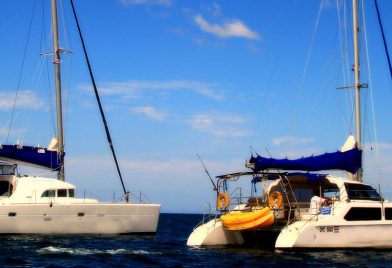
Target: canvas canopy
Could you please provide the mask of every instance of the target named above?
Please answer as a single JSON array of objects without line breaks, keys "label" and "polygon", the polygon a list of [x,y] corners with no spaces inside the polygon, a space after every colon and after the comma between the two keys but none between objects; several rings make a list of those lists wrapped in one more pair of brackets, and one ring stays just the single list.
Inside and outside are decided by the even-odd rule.
[{"label": "canvas canopy", "polygon": [[260,156],[252,156],[248,163],[254,164],[254,171],[257,172],[265,170],[273,169],[278,170],[293,170],[310,171],[333,170],[344,170],[354,174],[362,165],[362,151],[355,147],[355,148],[343,152],[339,151],[332,153],[327,153],[320,155],[316,156],[304,157],[297,159],[292,160],[288,159],[280,159],[268,158]]}]

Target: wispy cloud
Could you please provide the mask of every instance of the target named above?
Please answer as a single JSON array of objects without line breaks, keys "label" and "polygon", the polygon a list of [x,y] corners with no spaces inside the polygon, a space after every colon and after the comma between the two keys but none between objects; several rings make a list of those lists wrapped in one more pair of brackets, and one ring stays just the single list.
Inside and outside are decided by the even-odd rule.
[{"label": "wispy cloud", "polygon": [[0,130],[0,136],[2,136],[7,135],[8,131],[8,128],[4,127],[1,127]]},{"label": "wispy cloud", "polygon": [[141,107],[136,107],[131,109],[134,113],[139,114],[140,114],[147,117],[157,121],[162,121],[165,119],[166,115],[165,113],[157,111],[154,107],[148,106],[139,106]]},{"label": "wispy cloud", "polygon": [[377,144],[371,144],[373,145],[367,144],[365,144],[365,148],[371,149],[374,148],[380,150],[387,151],[391,151],[392,149],[392,144],[390,143],[381,142]]},{"label": "wispy cloud", "polygon": [[[140,97],[140,92],[148,90],[163,91],[186,90],[192,91],[197,93],[201,95],[212,99],[219,100],[223,99],[223,90],[221,90],[219,85],[200,82],[196,81],[178,80],[174,80],[172,81],[138,81],[120,82],[116,82],[102,83],[99,89],[100,93],[106,95],[120,95],[127,99]],[[79,87],[85,90],[91,87],[83,85]]]},{"label": "wispy cloud", "polygon": [[13,128],[9,129],[8,127],[1,127],[0,130],[0,136],[1,138],[5,138],[5,136],[9,134],[10,137],[15,137],[26,131],[26,129],[24,128]]},{"label": "wispy cloud", "polygon": [[247,121],[241,117],[233,115],[215,115],[203,114],[199,114],[193,116],[190,121],[191,126],[195,129],[204,132],[211,134],[215,136],[226,137],[237,137],[248,136],[250,135],[250,131],[244,128],[243,124]]},{"label": "wispy cloud", "polygon": [[[16,107],[19,108],[39,109],[43,107],[44,106],[42,101],[36,96],[35,92],[27,90],[23,91],[19,91],[16,102]],[[9,110],[13,108],[14,106],[15,93],[13,92],[0,92],[0,110]]]},{"label": "wispy cloud", "polygon": [[290,135],[288,136],[278,137],[272,140],[272,142],[274,145],[279,146],[290,143],[301,144],[307,144],[315,142],[313,138],[302,137],[298,137],[290,136]]},{"label": "wispy cloud", "polygon": [[335,1],[327,0],[323,0],[321,3],[321,8],[325,9],[330,8],[335,8],[336,4]]},{"label": "wispy cloud", "polygon": [[[120,157],[121,166],[125,173],[128,172],[140,172],[141,175],[153,175],[155,180],[157,175],[169,175],[168,178],[179,178],[181,182],[188,184],[188,180],[184,180],[183,173],[188,173],[192,174],[199,173],[204,176],[204,171],[202,166],[195,154],[193,159],[179,159],[174,157],[170,157],[166,154],[158,153],[149,155],[145,155],[141,158],[133,159],[125,157]],[[69,165],[75,168],[69,168],[69,170],[77,171],[84,174],[88,174],[93,180],[95,176],[109,173],[110,168],[114,174],[115,173],[115,169],[111,155],[107,154],[102,155],[84,155],[77,157],[71,157],[67,159]],[[215,161],[204,159],[210,170],[219,173],[238,170],[239,168],[243,167],[243,159],[238,159]]]},{"label": "wispy cloud", "polygon": [[249,29],[244,23],[239,20],[234,20],[228,21],[222,24],[212,24],[208,22],[200,15],[196,15],[194,18],[195,23],[199,26],[201,30],[215,35],[219,37],[226,38],[232,38],[232,37],[252,39],[260,39],[259,34]]},{"label": "wispy cloud", "polygon": [[120,2],[124,5],[139,5],[156,6],[171,6],[172,4],[172,0],[120,0]]},{"label": "wispy cloud", "polygon": [[212,4],[206,4],[201,7],[207,12],[213,16],[217,17],[222,15],[221,9],[219,4],[215,3],[210,3]]}]

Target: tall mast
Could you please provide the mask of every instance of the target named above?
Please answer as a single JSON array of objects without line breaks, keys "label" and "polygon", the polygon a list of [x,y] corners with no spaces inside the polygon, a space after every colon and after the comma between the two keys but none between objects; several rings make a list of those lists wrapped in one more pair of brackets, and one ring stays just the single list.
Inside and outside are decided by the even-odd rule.
[{"label": "tall mast", "polygon": [[60,64],[60,51],[58,39],[58,28],[57,9],[57,5],[56,0],[52,0],[52,28],[53,34],[54,54],[53,52],[54,57],[53,61],[54,65],[55,82],[56,92],[56,102],[57,124],[57,128],[58,150],[58,156],[59,154],[61,163],[60,168],[58,172],[58,179],[64,182],[64,164],[63,160],[64,150],[63,133],[62,112],[61,87]]},{"label": "tall mast", "polygon": [[[353,69],[354,73],[354,77],[355,99],[355,105],[356,127],[356,134],[357,146],[360,151],[362,147],[361,136],[361,121],[360,98],[360,90],[361,86],[360,81],[360,70],[359,55],[358,34],[359,30],[358,23],[358,4],[357,0],[352,0],[353,18],[353,36],[354,58],[354,65]],[[362,181],[362,167],[356,172],[355,180]]]}]

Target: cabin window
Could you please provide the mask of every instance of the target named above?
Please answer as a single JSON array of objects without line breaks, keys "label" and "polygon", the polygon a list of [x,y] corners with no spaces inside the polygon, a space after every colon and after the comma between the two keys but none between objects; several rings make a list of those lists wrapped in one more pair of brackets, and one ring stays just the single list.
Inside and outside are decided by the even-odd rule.
[{"label": "cabin window", "polygon": [[375,189],[368,185],[359,184],[345,183],[345,185],[349,199],[356,200],[373,200],[377,201],[382,199]]},{"label": "cabin window", "polygon": [[334,197],[338,199],[340,196],[340,192],[339,188],[335,185],[332,186],[327,188],[326,187],[323,191],[324,197],[334,198],[332,197]]},{"label": "cabin window", "polygon": [[0,175],[14,175],[15,171],[15,167],[13,164],[12,166],[10,165],[8,166],[0,166]]},{"label": "cabin window", "polygon": [[381,220],[381,208],[358,207],[352,207],[344,217],[345,220],[350,221],[370,221]]},{"label": "cabin window", "polygon": [[47,190],[40,196],[43,197],[55,197],[55,190]]},{"label": "cabin window", "polygon": [[392,208],[385,208],[385,219],[388,220],[392,220]]},{"label": "cabin window", "polygon": [[57,197],[67,197],[67,189],[58,189],[57,192]]},{"label": "cabin window", "polygon": [[10,196],[10,193],[12,193],[12,184],[11,184],[7,181],[0,181],[0,196],[4,196],[6,197]]},{"label": "cabin window", "polygon": [[75,196],[74,193],[74,189],[68,189],[68,196],[70,197],[74,197]]},{"label": "cabin window", "polygon": [[295,197],[298,202],[309,202],[313,195],[313,191],[312,189],[304,188],[295,188],[294,191]]}]

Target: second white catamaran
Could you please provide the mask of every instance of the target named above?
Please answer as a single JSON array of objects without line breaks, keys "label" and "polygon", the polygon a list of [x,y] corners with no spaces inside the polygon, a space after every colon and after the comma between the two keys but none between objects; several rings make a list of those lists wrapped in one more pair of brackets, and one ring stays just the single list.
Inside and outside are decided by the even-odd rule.
[{"label": "second white catamaran", "polygon": [[[358,5],[357,0],[352,1],[353,11],[354,85],[356,104],[356,138],[350,136],[338,152],[303,158],[295,160],[265,158],[260,156],[252,157],[246,166],[252,171],[218,176],[216,188],[217,192],[217,213],[216,217],[197,226],[190,235],[187,242],[188,246],[228,245],[232,244],[239,245],[254,243],[283,249],[292,248],[392,248],[392,204],[384,199],[374,188],[362,181],[362,154],[361,131],[360,91],[363,86],[360,81],[358,46]],[[250,180],[254,190],[260,182],[264,190],[262,197],[246,196],[237,190],[229,194],[227,184],[240,182],[240,178]],[[316,173],[325,170],[344,170],[352,175],[347,178]]]}]

